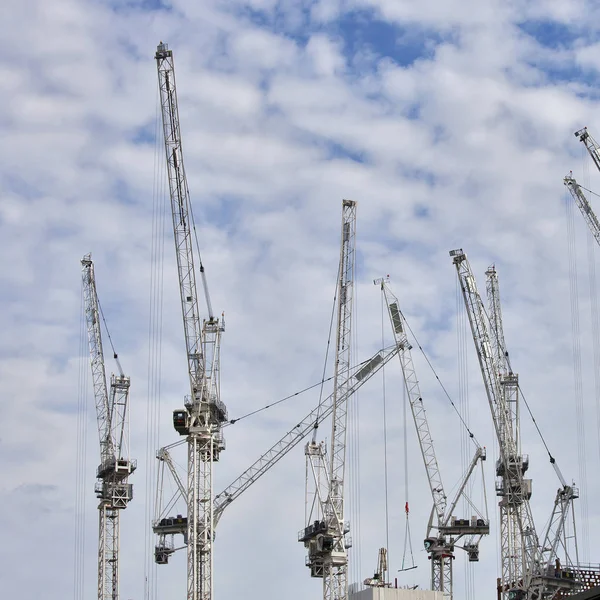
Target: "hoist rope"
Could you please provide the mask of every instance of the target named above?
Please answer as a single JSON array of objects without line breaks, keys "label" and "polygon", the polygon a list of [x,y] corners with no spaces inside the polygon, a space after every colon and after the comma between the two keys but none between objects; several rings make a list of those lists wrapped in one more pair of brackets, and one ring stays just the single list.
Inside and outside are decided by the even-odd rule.
[{"label": "hoist rope", "polygon": [[86,525],[86,468],[87,464],[88,396],[89,352],[87,334],[87,325],[85,317],[85,303],[84,290],[82,284],[81,293],[80,320],[79,361],[78,384],[78,399],[76,417],[76,452],[75,485],[74,536],[73,575],[73,592],[74,600],[81,600],[85,594],[85,587]]},{"label": "hoist rope", "polygon": [[[384,476],[384,505],[386,548],[388,555],[388,565],[389,561],[390,546],[389,541],[389,502],[388,479],[388,456],[387,433],[386,386],[385,364],[381,368],[382,374],[382,405],[383,427]],[[385,344],[384,325],[387,310],[383,293],[381,296],[381,345],[383,348]]]},{"label": "hoist rope", "polygon": [[[278,400],[262,407],[254,410],[239,417],[230,420],[223,425],[223,427],[234,424],[242,420],[255,415],[266,410],[284,402],[288,400],[296,397],[316,387],[321,386],[335,377],[331,376],[321,380],[316,383],[304,388],[303,389]],[[322,404],[319,401],[319,406]],[[339,372],[343,374],[343,371]]]},{"label": "hoist rope", "polygon": [[209,293],[207,280],[204,266],[202,260],[200,250],[193,209],[188,192],[189,208],[196,247],[199,264],[199,269],[207,307],[210,320],[214,317]]},{"label": "hoist rope", "polygon": [[[596,426],[597,432],[600,432],[600,321],[598,301],[598,292],[596,272],[596,254],[597,242],[591,231],[587,227],[588,271],[592,328],[593,355],[594,388],[595,394]],[[583,150],[583,157],[584,181],[589,187],[589,162],[586,158],[587,151]],[[600,459],[600,436],[596,436],[598,455]]]},{"label": "hoist rope", "polygon": [[[468,342],[467,319],[464,311],[457,310],[457,337],[458,397],[459,415],[465,426],[460,434],[461,472],[465,472],[470,461],[469,450],[470,445],[468,434],[469,403],[468,354]],[[464,594],[465,600],[471,600],[473,593],[473,574],[469,562],[465,561],[463,568],[463,576]],[[468,514],[468,506],[467,501],[472,491],[472,485],[462,496],[462,508],[463,514]],[[456,297],[457,309],[461,309],[459,304],[462,295],[458,280],[456,280]]]},{"label": "hoist rope", "polygon": [[477,447],[481,446],[467,424],[443,383],[442,382],[434,367],[415,335],[413,330],[401,311],[399,310],[415,343],[424,357],[429,367],[454,410],[463,426],[466,430],[470,438]]},{"label": "hoist rope", "polygon": [[586,448],[585,437],[585,420],[583,396],[580,323],[579,318],[579,298],[577,264],[577,254],[574,215],[573,203],[568,197],[565,203],[566,211],[569,272],[572,340],[573,371],[575,390],[575,405],[579,478],[583,491],[580,497],[580,509],[583,523],[587,525],[583,527],[583,552],[584,560],[588,560],[589,552],[588,513],[587,498]]},{"label": "hoist rope", "polygon": [[312,441],[316,442],[317,431],[319,424],[320,411],[324,398],[323,398],[325,378],[327,367],[334,321],[335,319],[336,307],[338,288],[338,284],[341,274],[341,263],[338,267],[334,294],[328,334],[324,361],[321,380],[321,386],[318,405],[319,409],[314,429]]},{"label": "hoist rope", "polygon": [[[118,355],[115,349],[111,335],[107,323],[99,298],[96,293],[98,305],[99,310],[104,326],[111,348],[113,352],[113,357],[118,361]],[[119,373],[122,375],[124,373]]]},{"label": "hoist rope", "polygon": [[[518,389],[520,397],[524,404],[542,443],[548,455],[551,464],[553,465],[558,477],[560,478],[558,467],[555,459],[550,450],[548,445],[534,416],[530,406],[522,389],[520,382],[518,384]],[[505,353],[505,358],[510,372],[514,373],[515,372],[512,366],[509,354],[504,347]],[[488,324],[490,324],[491,320],[484,305],[482,304],[483,312]]]},{"label": "hoist rope", "polygon": [[158,593],[156,564],[154,560],[154,534],[152,528],[152,521],[156,516],[158,493],[158,466],[155,455],[159,445],[162,352],[164,269],[164,249],[167,221],[166,214],[167,200],[164,150],[162,144],[160,92],[157,87],[155,127],[154,166],[152,200],[152,236],[150,261],[150,298],[149,302],[147,386],[146,419],[145,478],[145,501],[144,512],[145,534],[144,600],[156,600]]},{"label": "hoist rope", "polygon": [[[580,184],[579,183],[579,187],[585,191],[595,196],[600,197],[600,194],[597,193]],[[587,174],[584,174],[584,182],[588,176]],[[587,170],[587,167],[584,167],[584,170]],[[589,183],[586,184],[589,185]]]},{"label": "hoist rope", "polygon": [[[415,567],[410,527],[409,514],[409,471],[408,452],[407,415],[408,411],[407,409],[408,405],[407,396],[406,385],[403,385],[403,437],[404,471],[404,486],[405,508],[405,525],[403,551],[401,567],[401,571],[411,569]],[[406,561],[407,550],[410,552],[411,566],[407,567]]]},{"label": "hoist rope", "polygon": [[[358,390],[348,399],[349,423],[349,434],[350,434],[348,451],[349,461],[349,477],[348,488],[350,492],[349,503],[350,525],[353,542],[349,555],[349,562],[350,572],[355,583],[361,581],[362,569],[362,551],[363,547],[361,533],[361,486],[360,453],[360,390]],[[351,356],[357,356],[359,347],[358,338],[357,316],[359,312],[358,307],[358,294],[354,293],[354,309],[352,313],[352,331],[356,332],[351,337]]]}]

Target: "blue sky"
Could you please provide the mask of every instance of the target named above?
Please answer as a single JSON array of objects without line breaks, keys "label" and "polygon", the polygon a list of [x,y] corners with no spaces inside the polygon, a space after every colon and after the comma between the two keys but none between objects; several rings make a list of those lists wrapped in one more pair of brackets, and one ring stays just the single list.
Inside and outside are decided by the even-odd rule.
[{"label": "blue sky", "polygon": [[[80,258],[92,251],[101,298],[122,363],[132,378],[132,453],[141,465],[134,476],[135,498],[123,518],[122,599],[183,597],[185,564],[180,557],[156,575],[150,596],[144,596],[144,577],[149,571],[145,519],[151,494],[145,466],[154,464],[151,443],[176,441],[167,415],[181,404],[187,385],[175,266],[168,213],[164,227],[161,396],[159,430],[148,437],[148,410],[154,399],[148,369],[154,202],[156,195],[164,202],[163,164],[156,161],[156,44],[163,39],[175,53],[186,167],[214,310],[226,310],[227,329],[223,342],[223,397],[234,417],[308,386],[320,378],[337,269],[341,198],[357,199],[359,261],[356,314],[356,361],[371,355],[381,344],[381,301],[372,280],[388,273],[405,314],[482,445],[495,446],[475,357],[468,345],[468,396],[458,378],[459,349],[455,274],[447,250],[463,246],[483,287],[485,269],[494,262],[500,274],[507,342],[529,402],[567,479],[578,478],[570,303],[563,177],[571,168],[581,178],[585,163],[573,132],[586,124],[600,138],[598,7],[588,0],[404,0],[252,0],[248,2],[111,2],[26,0],[3,8],[0,86],[2,93],[0,168],[0,330],[0,463],[0,522],[12,544],[0,549],[0,580],[10,596],[55,599],[73,597],[72,573],[77,415],[80,310]],[[251,599],[285,596],[289,600],[320,594],[319,582],[310,579],[296,533],[303,525],[304,455],[299,448],[228,510],[219,526],[216,561],[217,599],[238,598],[241,580]],[[349,474],[362,488],[360,526],[355,525],[352,576],[358,581],[370,576],[385,535],[382,457],[382,380],[360,392],[361,471]],[[317,394],[310,394],[226,429],[228,448],[217,468],[217,488],[227,484],[316,404]],[[576,214],[587,449],[588,496],[598,495],[597,409],[590,320],[586,228]],[[403,536],[402,417],[398,365],[385,369],[390,439],[391,570],[399,568]],[[461,473],[461,429],[426,364],[416,363],[446,486],[450,489]],[[403,576],[401,584],[427,586],[429,569],[421,545],[430,503],[413,430],[409,422],[411,525],[418,569]],[[497,522],[482,544],[480,563],[465,568],[463,555],[456,559],[457,600],[495,598],[498,557]],[[536,433],[524,419],[524,451],[531,456],[534,516],[541,529],[548,517],[557,482]],[[96,514],[93,490],[97,453],[93,405],[88,408],[86,541],[86,600],[94,599]],[[589,539],[598,539],[599,513],[589,502]],[[491,459],[486,473],[492,520],[496,512]],[[583,555],[598,562],[600,549],[592,545]],[[590,187],[598,190],[598,175],[591,170]]]}]

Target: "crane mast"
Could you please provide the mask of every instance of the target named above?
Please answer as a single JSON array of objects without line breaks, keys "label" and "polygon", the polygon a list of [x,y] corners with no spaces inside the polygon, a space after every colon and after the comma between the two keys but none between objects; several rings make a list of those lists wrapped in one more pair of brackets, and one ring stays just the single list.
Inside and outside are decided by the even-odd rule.
[{"label": "crane mast", "polygon": [[[513,464],[517,465],[517,469],[523,474],[528,468],[528,458],[521,455],[520,442],[518,375],[512,372],[508,358],[504,337],[498,278],[495,267],[491,265],[486,272],[486,288],[490,326],[491,361],[495,364],[494,370],[499,382],[500,401],[496,406],[496,411],[504,411],[499,420],[504,445],[510,440],[509,450],[514,452],[515,460],[509,459],[509,471],[514,472]],[[526,507],[523,512],[523,498],[529,499],[531,492],[531,480],[511,477],[511,472],[507,472],[508,477],[504,477],[505,468],[500,460],[497,465],[497,475],[501,478],[496,488],[497,494],[501,499],[499,503],[500,514],[502,573],[500,588],[506,598],[508,591],[516,587],[525,580],[527,551],[524,547],[525,537],[522,532],[522,513],[528,518],[529,513]],[[525,531],[528,527],[533,528],[532,518],[524,525]],[[533,549],[529,548],[530,556]]]},{"label": "crane mast", "polygon": [[350,527],[344,520],[344,487],[347,419],[347,401],[352,382],[346,377],[351,365],[351,328],[354,285],[356,221],[356,201],[343,199],[342,204],[342,218],[339,269],[337,289],[337,310],[336,353],[334,369],[334,386],[332,404],[332,421],[331,450],[328,458],[324,443],[317,444],[314,438],[305,448],[307,467],[307,495],[312,473],[315,485],[313,504],[315,511],[307,510],[307,535],[302,535],[300,539],[308,550],[307,566],[311,569],[311,576],[323,578],[323,600],[346,600],[348,595],[347,566],[348,561],[347,550],[350,546],[350,539],[346,537]]},{"label": "crane mast", "polygon": [[128,477],[136,469],[136,462],[129,459],[128,402],[130,379],[121,372],[117,375],[111,375],[110,391],[107,386],[100,321],[100,308],[97,294],[93,262],[89,253],[82,260],[82,278],[91,367],[99,435],[101,460],[97,470],[96,496],[99,500],[98,589],[98,600],[119,600],[119,567],[120,511],[126,508],[132,497],[132,484],[128,484]]},{"label": "crane mast", "polygon": [[551,518],[541,546],[534,524],[529,501],[531,494],[531,480],[523,477],[528,467],[528,457],[521,454],[519,424],[519,390],[518,377],[512,371],[504,339],[497,272],[493,266],[486,271],[491,335],[488,331],[484,305],[478,292],[474,275],[464,252],[459,249],[449,252],[456,268],[486,391],[499,446],[499,457],[496,467],[497,476],[496,491],[500,499],[502,577],[499,583],[499,594],[506,600],[551,600],[561,590],[571,591],[578,586],[571,571],[555,570],[552,566],[559,544],[564,547],[566,560],[570,560],[567,549],[565,523],[574,499],[578,497],[578,489],[566,484],[552,457],[551,461],[563,485],[557,493]]},{"label": "crane mast", "polygon": [[[176,431],[187,439],[188,459],[187,488],[187,517],[180,522],[187,544],[187,600],[211,600],[213,584],[213,463],[217,461],[224,446],[221,427],[227,416],[225,405],[220,400],[219,364],[221,334],[224,330],[224,320],[213,317],[203,265],[199,267],[210,317],[201,323],[197,294],[192,235],[192,213],[188,186],[184,166],[173,58],[172,51],[162,42],[157,46],[156,56],[170,197],[190,386],[190,396],[185,399],[185,410],[174,410],[173,423]],[[159,537],[155,555],[158,563],[167,562],[170,549],[165,544],[165,530],[156,524],[154,528]]]},{"label": "crane mast", "polygon": [[443,485],[441,475],[413,361],[411,351],[412,347],[408,339],[406,321],[399,307],[399,301],[391,291],[386,279],[378,279],[373,283],[380,284],[385,300],[395,341],[399,349],[399,357],[407,394],[433,501],[432,517],[436,517],[438,535],[432,536],[433,523],[431,518],[427,531],[425,546],[431,561],[431,590],[444,592],[444,596],[451,599],[453,595],[453,564],[455,543],[464,536],[470,536],[469,542],[463,546],[472,562],[478,560],[478,547],[481,536],[489,534],[489,520],[483,516],[466,519],[456,519],[452,514],[478,462],[485,460],[486,456],[483,448],[477,447],[475,454],[454,500],[447,511],[447,498]]}]

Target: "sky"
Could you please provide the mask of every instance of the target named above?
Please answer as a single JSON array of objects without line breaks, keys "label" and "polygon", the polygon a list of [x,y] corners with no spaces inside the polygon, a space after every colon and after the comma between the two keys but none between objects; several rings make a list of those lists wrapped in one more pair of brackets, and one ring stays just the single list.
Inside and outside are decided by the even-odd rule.
[{"label": "sky", "polygon": [[[131,376],[131,455],[138,460],[132,503],[122,516],[121,599],[135,600],[185,597],[185,559],[182,552],[158,570],[148,561],[148,516],[153,500],[153,447],[177,441],[169,415],[182,404],[188,386],[175,261],[157,127],[156,45],[162,40],[174,51],[185,161],[201,250],[215,311],[225,311],[227,328],[222,341],[222,397],[233,419],[318,382],[323,372],[338,262],[341,199],[357,200],[357,269],[354,360],[359,363],[391,340],[374,279],[390,274],[391,287],[437,374],[489,456],[484,472],[492,534],[481,542],[481,562],[468,566],[460,550],[455,561],[455,599],[495,599],[499,548],[493,461],[496,452],[491,421],[448,250],[465,249],[483,293],[487,266],[495,264],[499,274],[507,345],[529,406],[562,474],[582,488],[577,520],[583,561],[600,563],[598,493],[599,445],[593,314],[597,292],[589,287],[597,254],[579,212],[569,239],[569,200],[561,180],[570,170],[587,188],[600,191],[600,179],[572,132],[586,125],[600,137],[599,6],[589,0],[318,0],[190,1],[21,0],[0,7],[1,56],[0,167],[0,493],[0,582],[9,597],[90,600],[95,597],[97,513],[93,490],[98,448],[91,383],[80,414],[81,366],[89,368],[81,348],[81,257],[91,251],[103,309],[125,373]],[[431,502],[412,421],[404,425],[402,388],[397,361],[371,380],[352,401],[352,457],[348,479],[361,496],[350,495],[352,582],[372,576],[379,547],[389,545],[391,575],[401,585],[428,586],[429,566],[422,544]],[[304,526],[304,454],[301,444],[227,509],[219,525],[215,547],[215,599],[320,597],[320,581],[310,578],[296,533]],[[225,428],[227,447],[215,469],[216,488],[221,490],[317,404],[318,388]],[[416,366],[445,485],[451,491],[474,450],[448,400],[421,354],[415,351]],[[523,451],[529,455],[533,487],[532,508],[538,531],[543,530],[559,483],[538,433],[523,410]],[[404,504],[409,499],[415,570],[400,572],[405,541]],[[85,545],[75,558],[75,524],[84,523]],[[84,564],[83,596],[74,590],[74,571]],[[77,452],[84,420],[86,452]],[[577,303],[569,290],[577,273]]]}]

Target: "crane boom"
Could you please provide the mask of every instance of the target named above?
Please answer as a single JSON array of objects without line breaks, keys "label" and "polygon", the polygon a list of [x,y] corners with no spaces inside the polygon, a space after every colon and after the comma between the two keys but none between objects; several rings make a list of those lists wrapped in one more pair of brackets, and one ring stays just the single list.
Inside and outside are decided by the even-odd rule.
[{"label": "crane boom", "polygon": [[92,375],[100,444],[100,464],[97,471],[96,495],[99,501],[98,586],[98,600],[119,600],[119,565],[120,511],[126,508],[132,497],[132,485],[128,483],[128,477],[136,469],[136,463],[128,458],[128,402],[130,379],[123,374],[118,363],[120,374],[111,376],[110,392],[107,387],[100,321],[100,307],[96,287],[94,268],[90,253],[82,259],[82,280]]},{"label": "crane boom", "polygon": [[[213,528],[217,525],[227,507],[265,474],[316,428],[320,422],[328,418],[333,413],[333,393],[332,393],[286,434],[222,491],[215,496],[213,506]],[[348,376],[348,385],[344,394],[337,397],[337,402],[345,402],[398,353],[396,345],[381,350],[352,370],[352,374]],[[170,456],[169,447],[159,449],[157,455],[160,461],[165,464],[174,475],[174,479],[179,491],[179,495],[186,499],[186,491],[175,471],[173,462]],[[154,526],[155,533],[165,535],[176,533],[187,535],[187,526],[182,528],[180,524],[169,524],[167,528],[159,522],[163,514],[157,514]],[[157,550],[157,555],[165,559],[165,554],[171,554],[170,546],[164,545]]]},{"label": "crane boom", "polygon": [[164,138],[176,253],[184,330],[191,390],[194,397],[200,390],[204,365],[204,360],[201,350],[201,326],[196,284],[191,227],[191,209],[190,196],[184,167],[173,57],[172,51],[167,49],[167,45],[160,43],[155,56],[157,62]]},{"label": "crane boom", "polygon": [[431,563],[431,590],[444,592],[444,596],[451,599],[453,595],[453,566],[455,542],[464,535],[479,536],[479,539],[473,538],[469,546],[470,557],[473,561],[478,554],[478,545],[480,536],[489,534],[489,521],[485,519],[470,520],[467,525],[464,521],[453,519],[452,514],[457,505],[476,466],[480,461],[485,460],[485,451],[478,446],[476,452],[458,489],[456,495],[447,512],[447,498],[443,485],[440,471],[411,352],[412,347],[407,336],[408,329],[404,316],[400,310],[398,298],[392,293],[386,279],[380,279],[373,282],[380,285],[387,307],[395,342],[399,349],[399,357],[405,386],[433,501],[433,512],[437,518],[437,537],[431,537],[432,522],[429,523],[425,544]]},{"label": "crane boom", "polygon": [[[334,395],[332,393],[291,430],[287,433],[237,478],[215,497],[214,506],[215,524],[219,521],[226,507],[237,498],[268,471],[292,449],[314,430],[315,426],[332,414],[333,410]],[[348,378],[348,384],[345,388],[345,392],[337,397],[337,402],[345,402],[397,354],[398,349],[395,345],[381,350],[354,370]]]},{"label": "crane boom", "polygon": [[577,182],[570,172],[570,174],[564,178],[564,185],[566,186],[575,202],[584,218],[593,236],[598,244],[600,245],[600,222],[596,216],[580,185]]},{"label": "crane boom", "polygon": [[[224,320],[213,317],[204,268],[200,260],[199,267],[209,315],[208,320],[200,321],[192,240],[193,217],[184,165],[173,56],[167,45],[160,42],[155,55],[157,67],[171,208],[190,387],[190,395],[185,404],[185,410],[174,411],[173,422],[177,432],[187,437],[188,447],[187,510],[187,600],[211,600],[213,593],[213,466],[224,447],[221,428],[227,417],[225,405],[220,401],[220,346],[221,334],[224,330]],[[164,547],[164,536],[159,532],[159,542],[156,549],[156,562],[167,562]]]},{"label": "crane boom", "polygon": [[381,289],[384,295],[395,341],[400,349],[399,356],[406,389],[424,463],[438,523],[444,523],[447,500],[434,447],[415,369],[410,350],[411,346],[407,337],[404,317],[400,311],[398,299],[391,291],[385,280],[381,279],[375,282],[381,284]]}]

